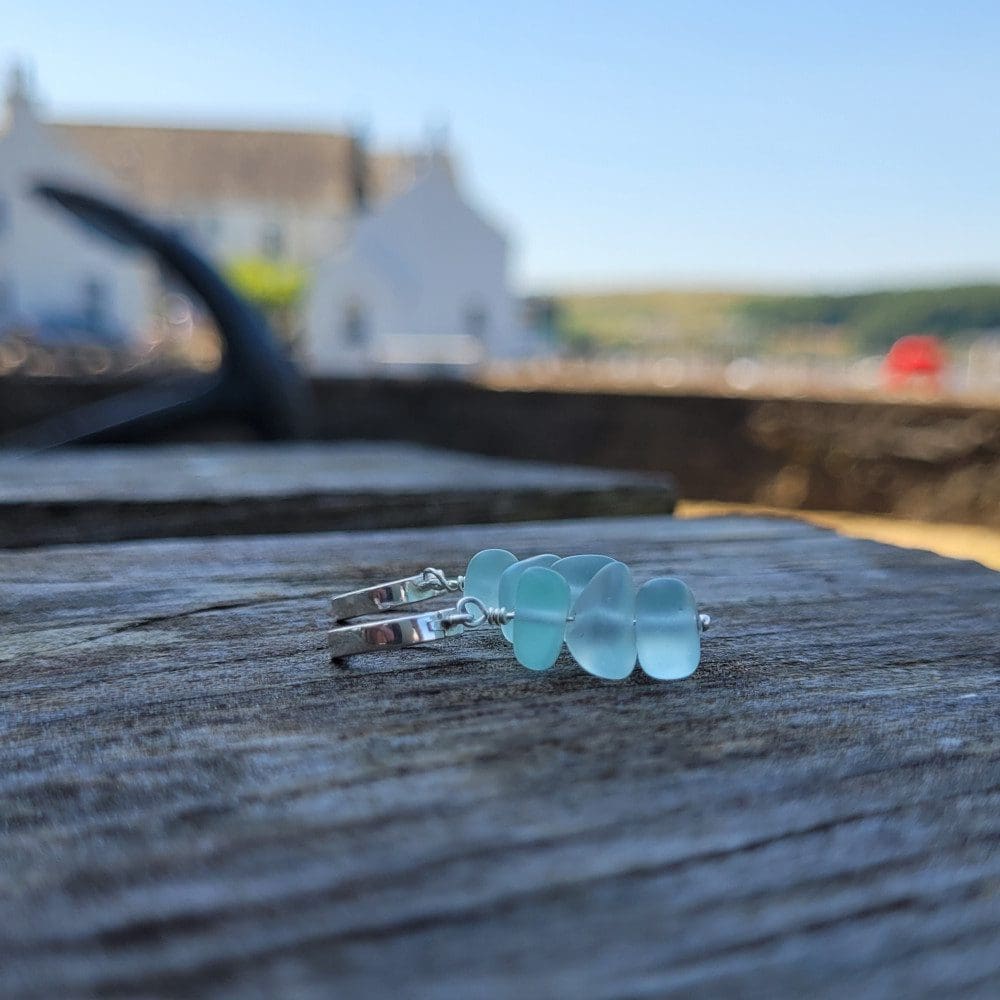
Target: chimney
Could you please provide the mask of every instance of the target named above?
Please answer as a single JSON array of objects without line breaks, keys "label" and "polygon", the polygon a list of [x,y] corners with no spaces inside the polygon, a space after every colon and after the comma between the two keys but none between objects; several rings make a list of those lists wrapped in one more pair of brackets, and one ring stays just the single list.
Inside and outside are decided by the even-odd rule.
[{"label": "chimney", "polygon": [[349,172],[349,180],[353,211],[359,214],[367,208],[369,196],[369,180],[368,176],[369,168],[367,145],[364,134],[359,130],[355,130],[350,137]]},{"label": "chimney", "polygon": [[22,63],[13,63],[8,75],[6,94],[7,122],[9,126],[21,118],[33,118],[35,105],[28,71]]}]

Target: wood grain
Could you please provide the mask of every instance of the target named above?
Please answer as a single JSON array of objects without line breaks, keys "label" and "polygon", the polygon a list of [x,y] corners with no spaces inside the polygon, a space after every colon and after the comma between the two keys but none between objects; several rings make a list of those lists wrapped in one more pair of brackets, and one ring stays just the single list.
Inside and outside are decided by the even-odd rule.
[{"label": "wood grain", "polygon": [[[639,518],[565,523],[48,548],[0,553],[0,994],[5,996],[558,997],[995,997],[1000,986],[1000,643],[1000,575],[971,564],[836,536],[808,525],[777,520]],[[700,670],[684,683],[600,682],[563,661],[543,676],[521,670],[499,640],[482,635],[331,667],[324,650],[325,595],[415,570],[428,562],[457,570],[470,552],[489,543],[529,552],[604,550],[631,563],[639,581],[668,570],[686,577],[715,621]]]},{"label": "wood grain", "polygon": [[[691,394],[673,390],[631,392],[626,385],[579,391],[544,384],[520,391],[505,391],[455,379],[317,378],[310,382],[318,416],[317,436],[323,439],[408,440],[444,448],[516,459],[670,473],[683,497],[813,510],[834,510],[1000,527],[1000,406],[927,400],[783,399]],[[149,385],[139,378],[45,378],[10,376],[0,379],[0,435],[115,393]],[[213,421],[175,431],[174,440],[225,441],[247,437],[248,429]]]},{"label": "wood grain", "polygon": [[670,476],[600,470],[486,457],[411,444],[354,442],[335,444],[236,444],[70,449],[28,456],[0,452],[0,547],[115,541],[126,539],[301,532],[339,529],[405,527],[594,516],[671,513],[677,492]]}]

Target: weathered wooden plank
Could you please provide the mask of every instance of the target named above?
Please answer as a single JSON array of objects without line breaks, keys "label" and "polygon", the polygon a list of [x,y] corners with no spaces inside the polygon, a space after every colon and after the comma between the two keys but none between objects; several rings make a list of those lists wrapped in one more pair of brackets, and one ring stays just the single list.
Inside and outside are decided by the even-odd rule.
[{"label": "weathered wooden plank", "polygon": [[240,444],[63,450],[31,456],[0,453],[0,548],[165,537],[301,532],[337,529],[404,527],[594,516],[672,513],[677,497],[670,477],[490,458],[399,443],[284,444],[278,445]]},{"label": "weathered wooden plank", "polygon": [[[1000,408],[995,403],[811,398],[782,399],[691,394],[672,389],[631,392],[624,389],[566,391],[542,385],[507,392],[470,382],[427,379],[325,378],[311,380],[321,439],[405,439],[441,447],[514,458],[636,470],[667,471],[677,479],[684,497],[794,508],[892,514],[907,519],[1000,526]],[[146,384],[136,379],[51,379],[11,376],[0,380],[0,435],[61,412]],[[199,440],[230,440],[237,427],[204,423],[195,430]]]},{"label": "weathered wooden plank", "polygon": [[[0,554],[0,990],[3,995],[256,996],[995,996],[1000,981],[1000,642],[1000,576],[976,565],[844,538],[801,524],[774,520],[677,521],[659,518],[38,549]],[[499,543],[520,552],[604,550],[630,562],[639,581],[667,569],[688,578],[715,621],[701,670],[685,683],[598,682],[564,662],[543,676],[521,670],[498,640],[483,636],[330,666],[323,645],[326,593],[435,564],[456,570],[473,549]]]}]

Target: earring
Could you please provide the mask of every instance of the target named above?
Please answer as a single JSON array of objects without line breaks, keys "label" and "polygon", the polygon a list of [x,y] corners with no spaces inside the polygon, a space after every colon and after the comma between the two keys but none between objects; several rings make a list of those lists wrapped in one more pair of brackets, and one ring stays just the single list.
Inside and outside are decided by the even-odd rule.
[{"label": "earring", "polygon": [[[554,664],[564,643],[581,668],[603,679],[621,679],[631,674],[637,660],[644,672],[655,679],[679,679],[693,674],[700,660],[701,636],[711,625],[708,614],[699,613],[692,592],[681,580],[664,576],[650,580],[636,590],[628,566],[608,556],[587,554],[567,557],[545,554],[521,560],[505,549],[486,549],[473,556],[463,576],[451,578],[434,567],[413,576],[333,597],[330,610],[338,626],[328,632],[332,658],[391,648],[399,648],[449,638],[487,625],[497,626],[512,645],[515,658],[526,668],[542,672]],[[345,624],[356,617],[380,614],[447,593],[463,592],[455,607],[420,614]]]}]

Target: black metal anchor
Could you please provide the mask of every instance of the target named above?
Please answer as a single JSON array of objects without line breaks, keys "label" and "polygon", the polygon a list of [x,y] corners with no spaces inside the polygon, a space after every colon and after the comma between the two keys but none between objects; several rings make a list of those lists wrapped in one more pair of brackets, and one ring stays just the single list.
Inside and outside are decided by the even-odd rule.
[{"label": "black metal anchor", "polygon": [[130,209],[94,194],[44,182],[35,187],[34,193],[72,214],[86,226],[121,244],[150,252],[160,266],[188,288],[199,298],[217,326],[225,347],[220,369],[211,374],[135,390],[50,418],[8,437],[5,444],[35,449],[74,443],[138,442],[160,432],[213,417],[231,417],[251,427],[262,439],[273,440],[307,437],[312,428],[312,408],[308,383],[278,342],[261,313],[234,291],[214,267],[181,237]]}]

